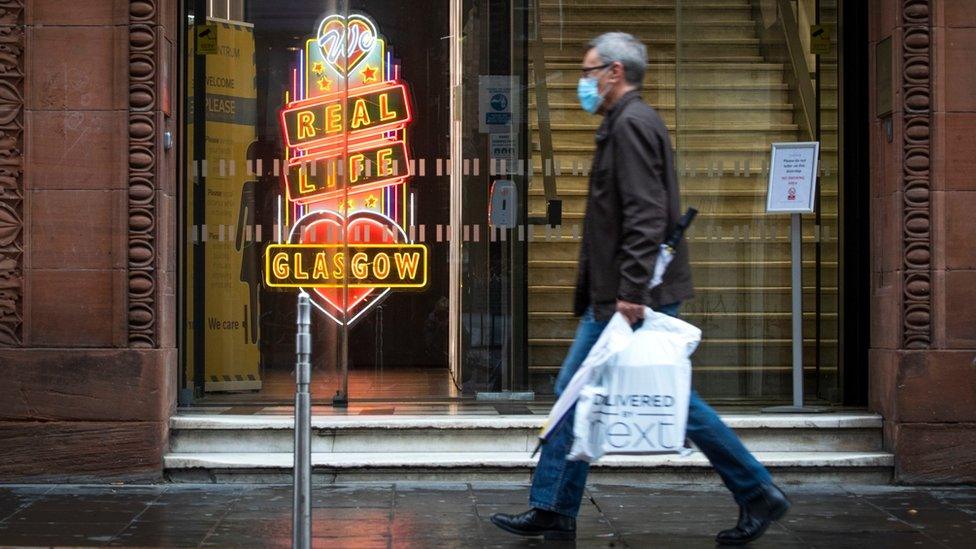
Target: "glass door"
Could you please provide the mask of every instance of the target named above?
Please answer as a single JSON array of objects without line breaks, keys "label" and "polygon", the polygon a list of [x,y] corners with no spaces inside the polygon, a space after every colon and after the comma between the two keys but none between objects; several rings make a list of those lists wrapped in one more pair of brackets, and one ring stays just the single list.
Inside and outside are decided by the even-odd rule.
[{"label": "glass door", "polygon": [[495,399],[530,398],[531,394],[521,394],[528,386],[525,340],[525,266],[528,166],[522,153],[526,147],[526,57],[523,38],[525,15],[518,2],[468,0],[451,3],[457,19],[452,34],[459,37],[451,74],[459,93],[455,98],[458,116],[453,137],[454,171],[459,174],[455,191],[457,238],[460,243],[456,277],[460,318],[458,327],[460,387],[464,395]]}]

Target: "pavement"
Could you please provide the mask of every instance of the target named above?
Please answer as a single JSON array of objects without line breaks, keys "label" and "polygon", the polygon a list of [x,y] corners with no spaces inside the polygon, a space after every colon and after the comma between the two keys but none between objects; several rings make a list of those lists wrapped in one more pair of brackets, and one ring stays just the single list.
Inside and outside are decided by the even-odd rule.
[{"label": "pavement", "polygon": [[[0,485],[0,546],[257,547],[290,547],[292,487],[271,485],[165,484],[161,485]],[[494,512],[520,512],[526,507],[527,485],[482,483],[364,484],[316,486],[313,492],[313,546],[334,548],[409,547],[566,547],[574,544],[520,539],[495,528],[487,519]],[[976,538],[976,487],[961,488],[830,485],[784,486],[794,503],[793,511],[751,547],[781,548],[804,547],[844,548],[849,547],[974,547]],[[728,493],[717,487],[677,486],[597,486],[589,487],[579,519],[577,547],[714,547],[714,533],[735,523],[737,510]]]}]

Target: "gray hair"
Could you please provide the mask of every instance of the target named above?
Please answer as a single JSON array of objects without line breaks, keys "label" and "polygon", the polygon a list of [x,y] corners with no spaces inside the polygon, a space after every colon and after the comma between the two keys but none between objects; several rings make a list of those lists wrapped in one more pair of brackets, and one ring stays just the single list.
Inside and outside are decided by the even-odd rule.
[{"label": "gray hair", "polygon": [[624,75],[627,82],[640,88],[642,86],[647,64],[647,53],[645,45],[630,34],[622,32],[608,32],[597,37],[588,43],[587,50],[595,48],[598,55],[604,63],[620,62],[624,69]]}]

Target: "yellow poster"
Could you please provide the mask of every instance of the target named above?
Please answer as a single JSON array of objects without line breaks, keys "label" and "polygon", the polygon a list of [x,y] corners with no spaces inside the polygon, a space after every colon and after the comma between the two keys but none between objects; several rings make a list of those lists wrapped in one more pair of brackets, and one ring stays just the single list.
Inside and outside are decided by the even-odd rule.
[{"label": "yellow poster", "polygon": [[829,27],[821,24],[816,24],[810,26],[810,53],[818,55],[826,55],[830,54],[832,45],[831,40],[831,33]]},{"label": "yellow poster", "polygon": [[259,249],[254,237],[254,219],[255,181],[248,173],[246,162],[249,148],[255,140],[256,96],[253,30],[250,25],[212,22],[207,26],[216,31],[216,50],[205,57],[206,69],[206,149],[205,250],[204,280],[206,316],[202,320],[205,333],[205,392],[261,389],[259,339]]}]

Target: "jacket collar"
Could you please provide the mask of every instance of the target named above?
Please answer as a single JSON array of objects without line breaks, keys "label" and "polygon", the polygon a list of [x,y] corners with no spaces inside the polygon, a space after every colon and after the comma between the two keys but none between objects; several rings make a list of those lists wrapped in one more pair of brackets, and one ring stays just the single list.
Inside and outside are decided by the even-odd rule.
[{"label": "jacket collar", "polygon": [[607,112],[596,134],[596,142],[599,143],[603,141],[609,136],[610,130],[625,106],[629,103],[636,100],[640,100],[640,94],[639,90],[632,90],[621,96],[618,100]]}]

